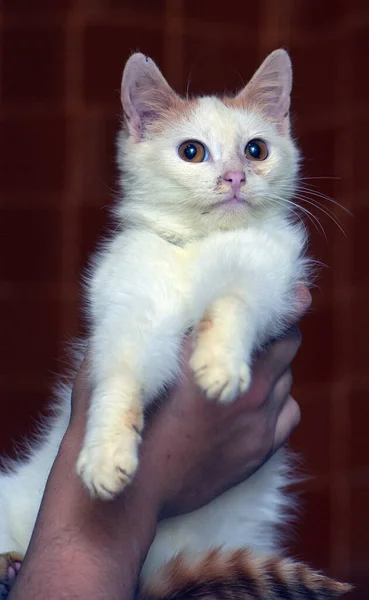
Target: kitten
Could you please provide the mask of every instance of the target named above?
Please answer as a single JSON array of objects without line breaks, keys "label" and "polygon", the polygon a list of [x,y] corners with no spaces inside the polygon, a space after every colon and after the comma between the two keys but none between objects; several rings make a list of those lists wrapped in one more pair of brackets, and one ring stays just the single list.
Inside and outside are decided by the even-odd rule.
[{"label": "kitten", "polygon": [[[272,53],[241,92],[232,97],[181,98],[172,90],[152,60],[136,53],[126,63],[122,83],[122,100],[125,122],[118,144],[118,160],[124,199],[117,209],[118,221],[124,225],[95,257],[88,288],[93,393],[83,445],[76,468],[90,494],[106,500],[115,496],[134,478],[138,462],[138,448],[144,423],[143,410],[164,388],[178,378],[181,343],[189,328],[196,330],[191,365],[197,384],[211,401],[230,402],[250,386],[252,353],[269,339],[282,333],[291,310],[296,284],[307,281],[309,262],[304,255],[306,230],[294,220],[290,208],[298,171],[299,153],[291,136],[289,115],[292,72],[289,55],[281,49]],[[265,554],[278,550],[276,529],[289,502],[282,491],[287,481],[284,450],[278,452],[253,476],[199,510],[161,523],[142,572],[142,582],[150,585],[143,593],[153,597],[180,595],[190,587],[194,595],[220,594],[231,571],[234,576],[232,586],[246,597],[253,597],[258,584],[268,598],[284,587],[297,596],[311,589],[330,597],[348,589],[289,561],[280,558],[268,559]],[[40,446],[34,450],[28,462],[18,464],[13,472],[1,476],[0,507],[0,552],[25,552],[32,532],[46,479],[69,419],[70,388],[61,395],[61,412]],[[170,560],[161,578],[157,571]]]}]

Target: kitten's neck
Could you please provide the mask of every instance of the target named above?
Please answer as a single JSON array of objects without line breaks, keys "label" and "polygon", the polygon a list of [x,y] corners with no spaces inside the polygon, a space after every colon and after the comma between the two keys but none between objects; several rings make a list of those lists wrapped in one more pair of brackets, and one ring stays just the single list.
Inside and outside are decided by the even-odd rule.
[{"label": "kitten's neck", "polygon": [[125,205],[124,202],[119,208],[119,219],[123,221],[123,224],[133,229],[138,229],[151,232],[165,240],[178,246],[184,246],[193,241],[207,236],[210,232],[205,222],[201,223],[201,218],[195,224],[192,217],[182,214],[179,220],[178,215],[171,212],[157,212],[153,215],[151,210],[144,207],[133,204],[129,204]]},{"label": "kitten's neck", "polygon": [[205,238],[217,231],[224,231],[245,229],[251,226],[262,229],[277,228],[283,228],[289,220],[288,216],[280,213],[271,214],[260,216],[255,216],[249,215],[247,219],[233,227],[212,227],[211,223],[206,215],[196,214],[182,210],[179,218],[177,213],[170,211],[152,213],[147,207],[143,207],[133,203],[126,204],[123,202],[119,209],[119,219],[123,222],[124,226],[134,229],[150,232],[160,237],[170,243],[182,247],[194,241]]}]

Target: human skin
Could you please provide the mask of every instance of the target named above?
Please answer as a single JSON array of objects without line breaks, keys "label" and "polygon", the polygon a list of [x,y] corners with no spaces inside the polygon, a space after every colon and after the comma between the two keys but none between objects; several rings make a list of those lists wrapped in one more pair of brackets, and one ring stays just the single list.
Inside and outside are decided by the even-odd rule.
[{"label": "human skin", "polygon": [[[51,598],[55,600],[82,598],[131,600],[134,596],[140,570],[156,532],[157,524],[161,519],[191,511],[207,503],[227,489],[246,479],[262,465],[287,439],[300,420],[300,408],[290,395],[291,379],[290,365],[300,345],[300,337],[296,329],[266,350],[254,361],[252,383],[249,391],[227,406],[208,401],[196,388],[189,369],[190,343],[186,342],[183,353],[183,378],[153,414],[149,416],[141,448],[139,469],[133,483],[115,500],[108,502],[91,499],[75,473],[75,464],[81,445],[91,391],[88,384],[86,359],[76,378],[73,390],[71,420],[50,474],[29,549],[8,600]],[[296,322],[310,305],[310,296],[306,288],[299,288],[297,307],[291,319]]]}]

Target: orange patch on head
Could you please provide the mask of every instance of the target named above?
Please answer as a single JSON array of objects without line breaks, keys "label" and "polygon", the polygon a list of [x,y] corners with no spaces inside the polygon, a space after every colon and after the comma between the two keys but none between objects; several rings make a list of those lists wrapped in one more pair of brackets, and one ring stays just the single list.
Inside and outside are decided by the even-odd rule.
[{"label": "orange patch on head", "polygon": [[158,134],[177,124],[180,121],[189,120],[194,111],[197,107],[199,102],[197,99],[185,100],[177,96],[171,106],[160,112],[160,115],[155,120],[148,124],[147,129],[149,133]]},{"label": "orange patch on head", "polygon": [[220,99],[224,105],[231,109],[243,110],[252,111],[263,117],[267,122],[275,123],[275,119],[270,117],[263,104],[262,101],[258,102],[254,99],[254,100],[240,96],[241,97],[233,97],[222,96]]},{"label": "orange patch on head", "polygon": [[223,104],[229,108],[234,108],[238,109],[242,108],[246,108],[245,103],[242,99],[236,97],[222,96],[221,95],[220,99],[223,103]]}]

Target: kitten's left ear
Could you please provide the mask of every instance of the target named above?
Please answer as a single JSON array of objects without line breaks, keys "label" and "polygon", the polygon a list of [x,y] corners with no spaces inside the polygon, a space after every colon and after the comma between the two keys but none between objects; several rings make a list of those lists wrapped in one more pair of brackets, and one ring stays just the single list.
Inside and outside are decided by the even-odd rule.
[{"label": "kitten's left ear", "polygon": [[174,105],[179,98],[169,85],[152,59],[140,53],[135,53],[128,59],[123,73],[121,91],[121,99],[128,129],[131,136],[137,141],[143,138],[146,128],[149,123],[159,119],[167,109]]},{"label": "kitten's left ear", "polygon": [[290,98],[292,87],[292,67],[290,58],[287,52],[282,49],[274,51],[267,57],[246,86],[235,98],[248,106],[254,106],[263,113],[264,116],[276,123],[283,133],[288,133],[289,129],[289,118]]}]

